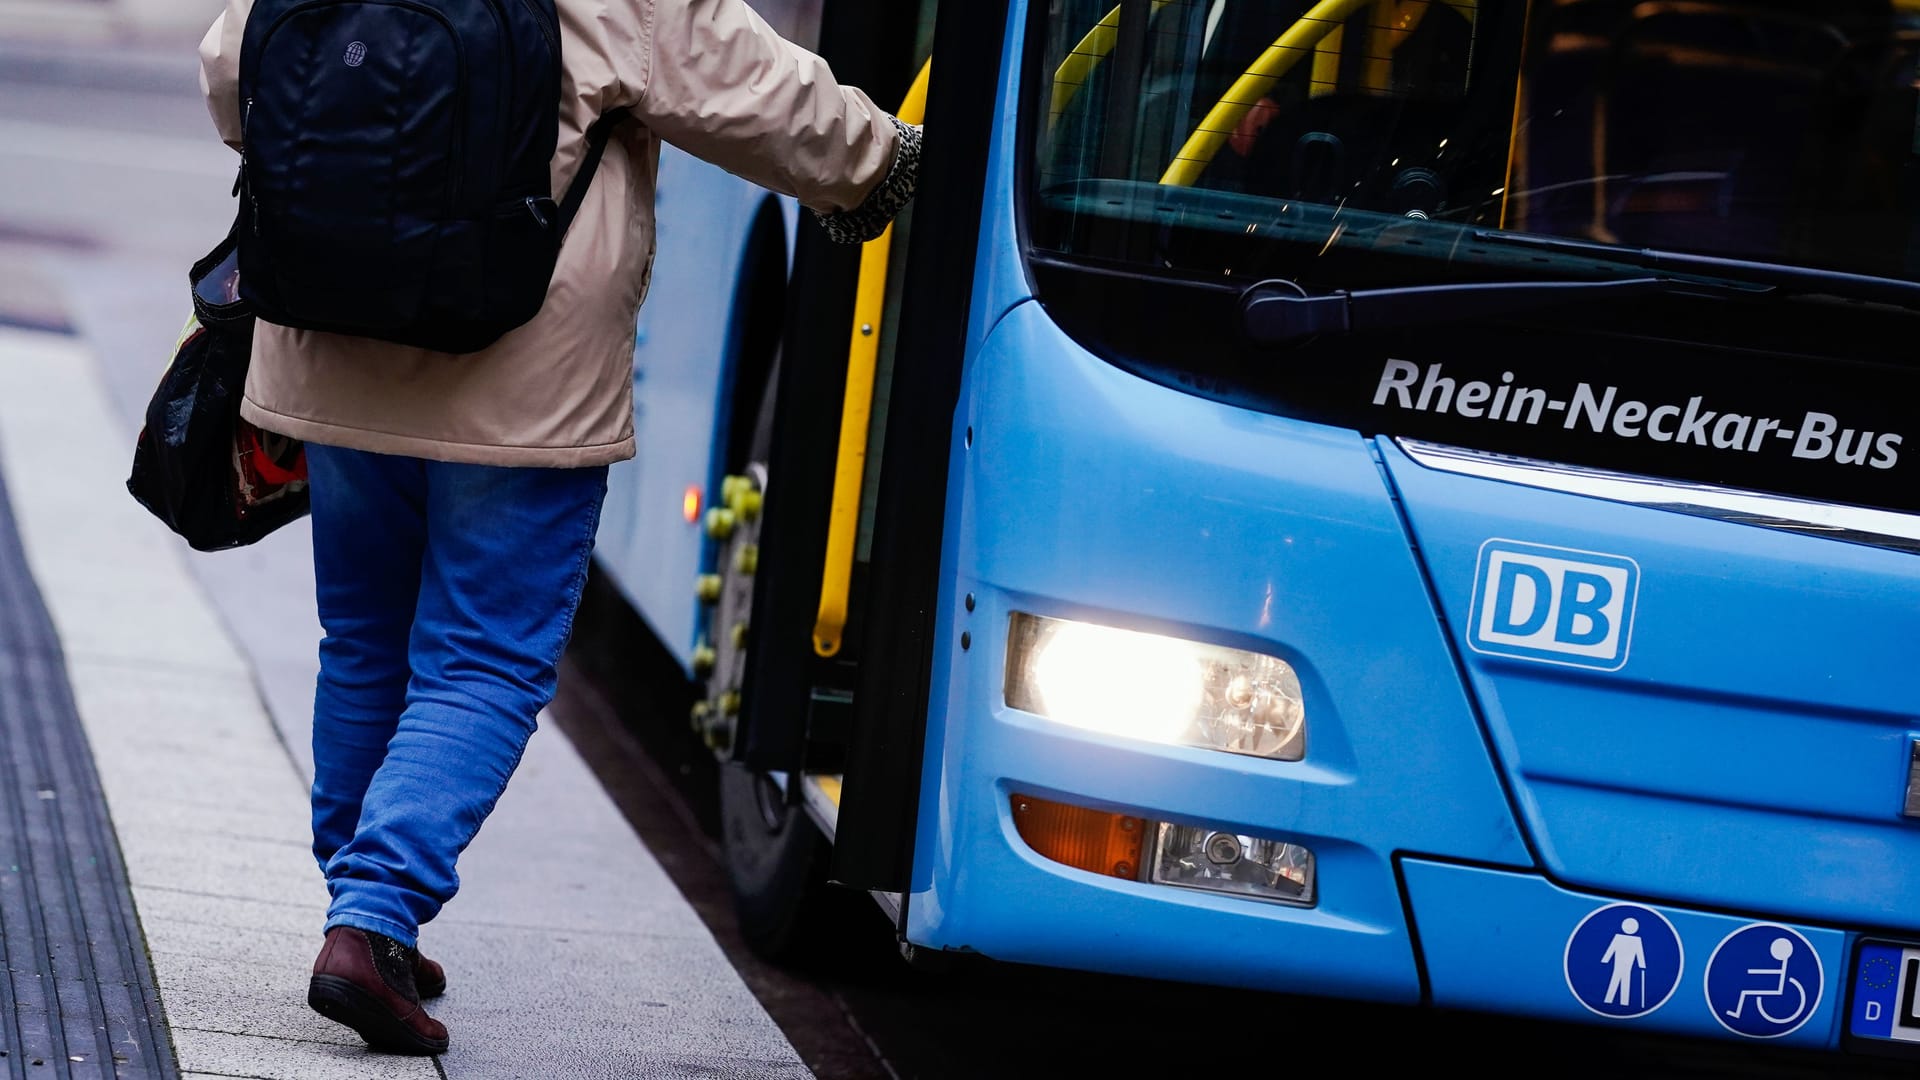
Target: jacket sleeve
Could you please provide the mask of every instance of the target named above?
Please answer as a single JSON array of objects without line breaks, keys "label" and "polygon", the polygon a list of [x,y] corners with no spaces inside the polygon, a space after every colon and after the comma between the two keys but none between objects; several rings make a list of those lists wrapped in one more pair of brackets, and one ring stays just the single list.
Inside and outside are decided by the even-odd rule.
[{"label": "jacket sleeve", "polygon": [[920,129],[900,122],[855,88],[840,85],[823,59],[781,37],[743,0],[653,0],[647,70],[634,113],[665,141],[763,186],[793,196],[816,213],[835,240],[858,243],[876,237],[911,198],[916,183]]},{"label": "jacket sleeve", "polygon": [[238,149],[241,142],[242,121],[238,97],[239,56],[246,22],[253,0],[227,0],[226,7],[205,35],[199,47],[201,64],[200,83],[217,132],[228,145]]}]

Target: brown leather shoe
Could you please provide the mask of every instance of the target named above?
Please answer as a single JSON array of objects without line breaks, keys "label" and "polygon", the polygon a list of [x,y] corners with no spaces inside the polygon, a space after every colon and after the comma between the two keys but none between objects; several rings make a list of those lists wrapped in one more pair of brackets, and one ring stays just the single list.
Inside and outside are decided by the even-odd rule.
[{"label": "brown leather shoe", "polygon": [[441,996],[445,993],[447,982],[444,970],[440,964],[426,957],[416,949],[414,953],[413,973],[419,998],[423,1001]]},{"label": "brown leather shoe", "polygon": [[447,1029],[424,1011],[414,976],[417,953],[391,938],[349,927],[337,927],[329,932],[315,963],[309,989],[309,1005],[322,1015],[355,1030],[373,1050],[386,1053],[424,1055],[445,1052],[449,1044]]}]

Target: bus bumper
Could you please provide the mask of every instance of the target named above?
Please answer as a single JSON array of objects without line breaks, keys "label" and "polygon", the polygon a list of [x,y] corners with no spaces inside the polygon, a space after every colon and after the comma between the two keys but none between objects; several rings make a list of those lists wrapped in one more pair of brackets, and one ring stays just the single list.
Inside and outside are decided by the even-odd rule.
[{"label": "bus bumper", "polygon": [[[1617,1025],[1682,1035],[1760,1040],[1812,1048],[1838,1048],[1846,1009],[1851,937],[1841,931],[1634,902],[1563,889],[1538,875],[1406,859],[1401,867],[1435,1005],[1582,1022]],[[1680,945],[1671,962],[1649,949],[1647,965],[1629,963],[1614,1007],[1605,1000],[1612,966],[1583,944],[1577,932],[1591,916],[1604,940],[1627,918],[1636,918],[1636,936],[1649,939],[1669,933],[1642,914],[1649,911],[1665,922]],[[1817,953],[1819,983],[1740,1002],[1740,987],[1771,992],[1778,982],[1757,975],[1737,953],[1750,927],[1767,943],[1787,938],[1799,953],[1808,945]],[[1761,1016],[1762,1007],[1781,1023],[1771,1023]],[[1715,992],[1708,991],[1708,970],[1712,969]]]}]

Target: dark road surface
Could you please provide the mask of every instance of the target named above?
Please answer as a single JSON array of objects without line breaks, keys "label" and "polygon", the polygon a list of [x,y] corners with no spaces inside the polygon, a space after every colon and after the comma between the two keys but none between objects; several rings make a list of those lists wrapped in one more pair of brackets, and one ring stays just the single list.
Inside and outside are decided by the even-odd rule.
[{"label": "dark road surface", "polygon": [[1771,1047],[1629,1035],[1613,1030],[989,964],[935,974],[913,970],[898,957],[888,919],[866,896],[848,893],[842,938],[804,971],[771,967],[748,951],[735,924],[718,842],[712,758],[684,722],[691,699],[674,669],[604,582],[596,581],[585,601],[553,713],[801,1055],[824,1080],[1117,1076],[1283,1077],[1297,1073],[1471,1071],[1482,1075],[1623,1078],[1717,1078],[1912,1077],[1915,1067],[1873,1059],[1812,1055]]}]

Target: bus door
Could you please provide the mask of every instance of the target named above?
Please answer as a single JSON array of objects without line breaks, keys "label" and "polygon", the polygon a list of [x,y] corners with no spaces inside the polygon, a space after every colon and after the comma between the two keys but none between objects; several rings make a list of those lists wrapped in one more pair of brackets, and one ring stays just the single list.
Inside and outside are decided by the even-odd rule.
[{"label": "bus door", "polygon": [[[943,594],[942,562],[948,531],[948,491],[953,464],[972,443],[973,431],[956,420],[964,360],[994,313],[978,312],[977,276],[1019,280],[996,291],[1026,294],[1021,268],[980,264],[983,239],[1004,230],[1014,192],[989,185],[988,158],[996,131],[1010,120],[1006,91],[1024,52],[1021,35],[1035,23],[1011,18],[1006,0],[940,6],[935,31],[935,69],[928,98],[928,151],[910,248],[899,284],[898,335],[888,390],[881,467],[867,507],[873,522],[860,541],[867,564],[866,602],[858,606],[865,649],[847,750],[846,775],[830,876],[841,884],[886,894],[906,894],[912,872],[938,616],[971,600]],[[1087,21],[1092,36],[1114,48],[1136,48],[1143,43],[1139,12],[1124,20],[1118,7]],[[1114,23],[1118,34],[1107,36],[1097,24]],[[1048,6],[1041,2],[1027,9],[1038,18]],[[897,925],[905,928],[904,908],[896,910]]]},{"label": "bus door", "polygon": [[[970,265],[977,212],[952,212],[954,180],[970,171],[964,153],[930,139],[915,203],[883,238],[861,249],[832,244],[819,229],[803,225],[796,237],[779,350],[763,387],[742,387],[734,406],[738,466],[730,467],[707,525],[720,546],[714,572],[700,582],[710,630],[704,696],[693,719],[722,760],[722,826],[743,914],[757,904],[770,913],[763,928],[743,918],[749,938],[768,953],[780,953],[787,912],[800,902],[783,880],[808,876],[807,864],[825,862],[806,837],[843,838],[840,796],[855,715],[869,672],[899,664],[890,635],[913,633],[891,625],[874,631],[875,595],[910,608],[913,589],[931,586],[932,561],[910,562],[939,545],[937,520],[930,539],[908,539],[881,512],[892,462],[917,480],[892,499],[896,519],[941,502],[945,434],[934,451],[918,443],[951,416],[952,389],[928,389],[945,368],[928,358],[944,349],[934,314],[957,306],[964,320],[966,279],[942,263],[926,274],[926,220],[943,222],[935,234],[958,236],[952,263]],[[934,1],[826,0],[818,49],[839,76],[906,120],[944,131],[939,108],[927,108],[936,13]],[[987,44],[973,43],[981,56],[998,57],[997,23]],[[991,109],[990,76],[977,123],[982,129]]]}]

